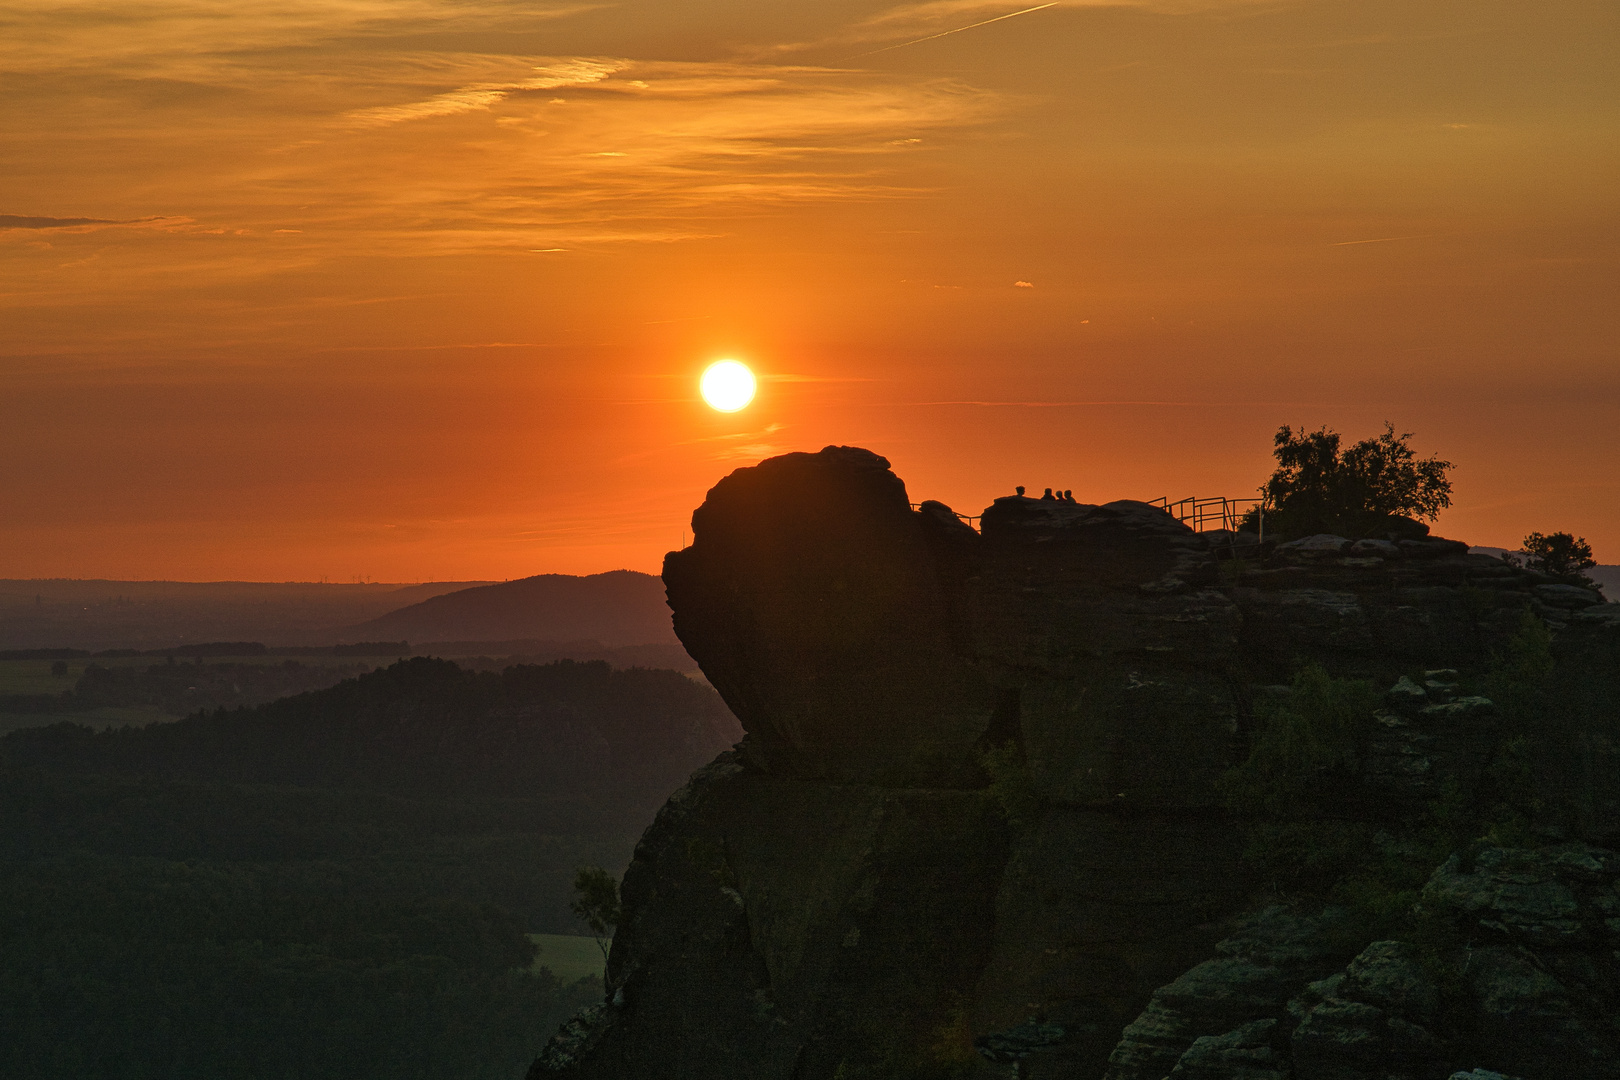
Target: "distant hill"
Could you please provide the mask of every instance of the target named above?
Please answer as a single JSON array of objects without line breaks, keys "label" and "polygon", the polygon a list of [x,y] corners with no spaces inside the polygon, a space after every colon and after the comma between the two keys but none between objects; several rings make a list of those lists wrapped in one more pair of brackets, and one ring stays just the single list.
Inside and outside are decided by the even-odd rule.
[{"label": "distant hill", "polygon": [[661,579],[635,571],[621,570],[581,577],[548,574],[439,595],[347,629],[348,640],[386,640],[478,642],[498,642],[525,639],[540,641],[592,641],[608,646],[676,643]]},{"label": "distant hill", "polygon": [[496,670],[514,664],[544,664],[566,659],[584,662],[602,660],[619,669],[638,668],[670,669],[702,679],[699,666],[679,643],[659,642],[628,646],[606,646],[596,641],[541,641],[531,640],[411,643],[410,654],[457,660],[464,667]]},{"label": "distant hill", "polygon": [[278,645],[331,644],[342,629],[436,595],[489,583],[480,581],[442,582],[420,584],[350,583],[185,582],[49,579],[41,580],[0,580],[0,650],[67,647],[94,650],[118,648],[153,649],[198,642],[255,641]]}]

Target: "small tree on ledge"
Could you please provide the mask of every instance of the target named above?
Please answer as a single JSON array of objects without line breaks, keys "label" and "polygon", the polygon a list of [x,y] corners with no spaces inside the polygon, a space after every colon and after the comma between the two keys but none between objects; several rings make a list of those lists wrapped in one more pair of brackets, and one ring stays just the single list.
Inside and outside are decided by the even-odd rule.
[{"label": "small tree on ledge", "polygon": [[1600,585],[1584,572],[1597,565],[1588,542],[1564,531],[1548,534],[1533,532],[1525,537],[1520,552],[1506,554],[1505,559],[1513,564],[1546,574],[1561,583],[1597,590]]},{"label": "small tree on ledge", "polygon": [[613,930],[622,914],[618,883],[612,875],[601,867],[579,867],[574,883],[576,898],[570,905],[572,912],[587,925],[594,935],[606,961]]},{"label": "small tree on ledge", "polygon": [[1388,422],[1381,436],[1362,440],[1341,451],[1341,436],[1325,427],[1313,432],[1282,426],[1274,437],[1274,454],[1279,466],[1261,490],[1268,533],[1288,538],[1323,533],[1351,536],[1379,535],[1399,526],[1399,519],[1434,520],[1451,502],[1451,484],[1447,475],[1453,463],[1433,457],[1419,459],[1408,443],[1412,433],[1397,434]]}]

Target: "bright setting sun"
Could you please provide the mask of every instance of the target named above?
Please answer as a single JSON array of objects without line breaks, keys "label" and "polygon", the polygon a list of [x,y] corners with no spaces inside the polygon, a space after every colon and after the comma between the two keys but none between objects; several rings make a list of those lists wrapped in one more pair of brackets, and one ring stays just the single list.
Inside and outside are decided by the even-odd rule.
[{"label": "bright setting sun", "polygon": [[728,413],[739,411],[752,401],[756,392],[756,378],[748,367],[738,361],[726,359],[716,362],[705,370],[700,380],[700,393],[706,403],[715,410]]}]

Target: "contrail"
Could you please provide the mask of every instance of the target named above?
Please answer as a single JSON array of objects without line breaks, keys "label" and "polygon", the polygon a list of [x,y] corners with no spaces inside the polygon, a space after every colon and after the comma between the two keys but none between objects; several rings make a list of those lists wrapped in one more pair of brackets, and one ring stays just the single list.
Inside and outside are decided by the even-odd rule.
[{"label": "contrail", "polygon": [[1407,239],[1424,238],[1427,234],[1361,240],[1331,243],[1329,246],[1349,246],[1363,244],[1389,242]]},{"label": "contrail", "polygon": [[999,21],[1058,5],[1061,0],[1051,0],[1053,1],[965,26],[856,55],[849,58],[851,60],[933,40]]}]

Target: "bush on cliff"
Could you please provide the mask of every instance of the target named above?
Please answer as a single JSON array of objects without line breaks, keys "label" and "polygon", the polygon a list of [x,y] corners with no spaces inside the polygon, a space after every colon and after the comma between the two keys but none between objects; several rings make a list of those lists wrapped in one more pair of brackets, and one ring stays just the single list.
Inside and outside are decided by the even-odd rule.
[{"label": "bush on cliff", "polygon": [[1588,542],[1567,532],[1548,533],[1532,532],[1525,537],[1520,552],[1505,555],[1507,562],[1545,574],[1558,582],[1598,591],[1600,585],[1584,572],[1597,565]]},{"label": "bush on cliff", "polygon": [[1324,533],[1355,537],[1417,528],[1411,519],[1432,520],[1451,503],[1450,462],[1433,457],[1419,459],[1408,443],[1412,433],[1396,434],[1393,425],[1386,423],[1384,433],[1341,450],[1341,435],[1324,427],[1312,433],[1283,425],[1275,435],[1273,452],[1279,466],[1261,489],[1267,535],[1288,538]]},{"label": "bush on cliff", "polygon": [[1246,858],[1278,881],[1299,887],[1321,888],[1369,858],[1371,830],[1363,823],[1345,819],[1341,809],[1346,793],[1353,787],[1363,748],[1372,732],[1377,695],[1370,682],[1332,678],[1322,667],[1312,664],[1298,672],[1286,694],[1260,703],[1255,710],[1257,723],[1248,758],[1221,781],[1230,808],[1251,820]]},{"label": "bush on cliff", "polygon": [[1484,689],[1500,710],[1501,739],[1480,789],[1480,817],[1494,839],[1505,844],[1523,842],[1535,830],[1551,830],[1609,846],[1620,840],[1613,831],[1617,811],[1612,795],[1604,796],[1599,762],[1603,748],[1620,744],[1620,635],[1555,637],[1542,619],[1526,611],[1515,634],[1495,656]]},{"label": "bush on cliff", "polygon": [[989,779],[987,793],[1008,824],[1016,828],[1022,828],[1037,822],[1046,809],[1046,800],[1041,796],[1025,760],[1023,749],[1015,741],[1009,741],[1000,746],[988,749],[980,757],[981,766]]},{"label": "bush on cliff", "polygon": [[1370,733],[1379,696],[1369,682],[1334,678],[1314,663],[1295,676],[1287,695],[1260,703],[1256,710],[1258,725],[1248,759],[1230,773],[1223,783],[1234,807],[1244,812],[1276,818],[1320,816],[1334,780],[1346,780],[1355,770],[1361,749]]}]

